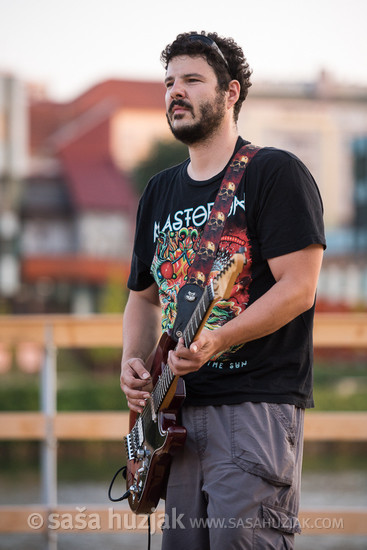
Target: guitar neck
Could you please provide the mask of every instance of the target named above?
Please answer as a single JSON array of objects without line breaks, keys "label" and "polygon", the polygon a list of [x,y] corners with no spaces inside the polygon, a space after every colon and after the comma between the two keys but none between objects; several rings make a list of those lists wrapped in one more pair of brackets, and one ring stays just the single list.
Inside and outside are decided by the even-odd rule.
[{"label": "guitar neck", "polygon": [[183,333],[184,345],[188,348],[194,340],[196,336],[198,336],[204,326],[214,304],[214,293],[213,284],[211,281],[205,288],[202,296],[189,321]]},{"label": "guitar neck", "polygon": [[[204,326],[207,319],[215,302],[213,283],[211,281],[205,288],[202,296],[183,332],[184,346],[188,348],[201,331]],[[177,383],[179,377],[174,374],[169,367],[167,363],[160,377],[152,392],[152,401],[155,413],[157,413],[167,399],[168,396],[175,391],[175,382]]]},{"label": "guitar neck", "polygon": [[[244,257],[242,253],[238,253],[231,257],[227,257],[225,254],[220,257],[220,262],[223,264],[221,270],[215,278],[211,280],[205,288],[201,298],[183,332],[184,346],[188,348],[204,327],[207,320],[216,302],[223,298],[228,300],[237,276],[240,274],[244,264]],[[166,364],[159,379],[154,388],[152,394],[151,406],[153,415],[156,415],[160,409],[168,408],[175,390],[179,376],[174,375],[167,364]]]}]

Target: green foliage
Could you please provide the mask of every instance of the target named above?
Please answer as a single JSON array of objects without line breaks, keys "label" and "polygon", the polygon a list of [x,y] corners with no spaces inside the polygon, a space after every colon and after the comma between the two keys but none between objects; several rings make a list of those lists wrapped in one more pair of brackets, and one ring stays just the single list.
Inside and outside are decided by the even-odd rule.
[{"label": "green foliage", "polygon": [[178,164],[187,158],[188,158],[188,151],[186,146],[177,141],[172,140],[166,141],[157,141],[153,146],[148,156],[144,161],[140,162],[139,166],[133,171],[132,178],[140,195],[143,191],[150,178],[157,173],[167,168]]},{"label": "green foliage", "polygon": [[[68,384],[60,384],[57,395],[57,407],[59,411],[72,411],[113,410],[127,410],[126,400],[120,388],[118,376],[95,377],[90,376],[80,377],[77,381],[71,379]],[[38,411],[40,408],[40,394],[37,381],[25,385],[20,385],[6,389],[0,386],[0,410],[5,411]]]},{"label": "green foliage", "polygon": [[334,389],[323,388],[316,386],[314,392],[314,396],[315,406],[317,411],[366,411],[367,407],[367,394],[366,387],[364,390],[358,391],[344,395]]},{"label": "green foliage", "polygon": [[[92,361],[90,354],[92,350],[59,350],[57,357],[58,364],[57,387],[57,405],[59,411],[86,410],[120,410],[127,409],[126,400],[119,386],[120,357],[121,353],[118,349],[102,349],[94,350],[95,356]],[[327,410],[332,411],[367,411],[367,363],[364,358],[354,362],[338,361],[319,363],[315,364],[315,402],[317,411]],[[39,410],[40,402],[39,375],[22,373],[14,367],[9,373],[0,375],[0,410],[19,411],[34,411]]]},{"label": "green foliage", "polygon": [[[126,461],[123,443],[123,433],[120,441],[59,441],[57,447],[58,469],[58,481],[75,481],[79,483],[83,481],[103,482],[107,488],[114,474]],[[16,492],[23,493],[23,485],[37,487],[39,483],[40,457],[40,442],[23,441],[0,441],[0,481],[3,491],[7,489],[13,491],[14,487]],[[120,482],[115,485],[116,492],[124,487],[121,476]],[[3,487],[5,481],[7,487]]]},{"label": "green foliage", "polygon": [[[122,327],[123,312],[125,308],[128,296],[126,284],[121,278],[120,273],[112,273],[103,288],[98,300],[98,313],[109,314],[121,314],[121,329]],[[100,369],[109,372],[113,369],[115,364],[119,364],[121,357],[121,350],[110,348],[99,347],[84,350],[79,356],[83,355],[84,363],[88,365],[94,370]],[[122,347],[122,332],[121,334],[121,349]]]},{"label": "green foliage", "polygon": [[[80,354],[80,350],[60,350],[58,354],[57,385],[57,407],[58,411],[127,410],[126,398],[121,390],[119,381],[120,367],[120,350],[106,350],[106,352],[115,352],[115,360],[113,366],[110,370],[104,369],[105,363],[105,357],[99,370],[91,368],[90,359]],[[26,374],[14,368],[8,373],[0,376],[0,411],[40,411],[40,397],[41,391],[39,374]],[[84,363],[86,358],[89,363]]]},{"label": "green foliage", "polygon": [[365,353],[357,354],[348,360],[344,359],[331,358],[317,361],[314,368],[314,396],[316,409],[319,411],[346,411],[350,410],[357,411],[363,411],[367,410],[367,365]]},{"label": "green foliage", "polygon": [[[59,411],[127,410],[126,400],[119,386],[119,350],[106,350],[115,357],[113,367],[109,370],[105,368],[105,359],[93,367],[88,354],[91,350],[68,350],[58,350],[57,397],[57,407]],[[315,393],[316,411],[333,410],[367,411],[367,363],[364,356],[355,361],[335,360],[318,361],[315,366]],[[60,441],[58,445],[59,479],[98,479],[109,482],[114,472],[124,463],[125,457],[122,442],[68,442]],[[304,470],[316,470],[338,471],[349,468],[364,469],[367,443],[363,442],[306,442],[304,460]],[[0,375],[0,411],[39,411],[40,393],[40,378],[38,374],[26,374],[13,367],[10,372]],[[3,441],[0,446],[0,466],[7,476],[14,476],[18,481],[20,473],[38,472],[39,464],[39,443],[31,441]],[[313,410],[306,413],[312,415]]]},{"label": "green foliage", "polygon": [[[110,441],[99,442],[85,441],[81,442],[77,441],[60,441],[58,445],[58,475],[60,480],[79,481],[91,481],[90,480],[103,482],[107,487],[117,469],[126,463],[122,434],[120,442]],[[118,494],[119,489],[124,491],[124,483],[121,475],[120,483],[116,484],[115,490]]]},{"label": "green foliage", "polygon": [[58,391],[58,410],[63,411],[82,411],[105,410],[127,410],[126,399],[120,388],[119,376],[106,375],[90,376],[79,378],[79,383],[77,383],[70,378],[62,384]]},{"label": "green foliage", "polygon": [[111,274],[111,275],[103,288],[99,298],[98,309],[98,313],[121,313],[124,311],[127,300],[128,294],[126,286],[119,273]]},{"label": "green foliage", "polygon": [[37,383],[33,383],[28,385],[21,385],[7,389],[2,386],[0,388],[0,410],[5,411],[38,411],[40,408],[40,395],[39,388]]},{"label": "green foliage", "polygon": [[[354,442],[330,441],[326,442],[320,441],[308,441],[304,447],[303,466],[303,471],[318,471],[323,470],[327,471],[342,472],[348,470],[367,470],[367,463],[365,458],[367,449],[367,442]],[[311,411],[305,414],[313,415]]]}]

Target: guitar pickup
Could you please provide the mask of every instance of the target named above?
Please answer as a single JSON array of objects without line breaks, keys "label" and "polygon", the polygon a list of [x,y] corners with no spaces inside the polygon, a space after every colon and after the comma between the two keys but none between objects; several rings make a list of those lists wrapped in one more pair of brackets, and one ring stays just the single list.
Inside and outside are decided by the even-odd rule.
[{"label": "guitar pickup", "polygon": [[157,416],[155,410],[154,402],[152,398],[150,396],[149,400],[150,404],[151,412],[152,421],[155,422],[157,421]]}]

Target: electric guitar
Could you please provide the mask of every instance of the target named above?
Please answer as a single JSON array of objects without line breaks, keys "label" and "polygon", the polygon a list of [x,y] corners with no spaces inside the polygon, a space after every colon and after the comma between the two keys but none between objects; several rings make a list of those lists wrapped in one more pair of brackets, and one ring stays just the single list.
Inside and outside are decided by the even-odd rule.
[{"label": "electric guitar", "polygon": [[184,445],[186,437],[186,429],[179,425],[178,413],[185,398],[185,385],[183,379],[173,374],[166,362],[170,351],[176,347],[178,337],[182,335],[186,348],[198,337],[214,305],[220,300],[229,298],[236,279],[243,269],[244,259],[243,254],[236,254],[232,257],[223,255],[219,263],[220,271],[200,293],[201,297],[197,298],[190,288],[197,285],[185,285],[184,290],[184,298],[189,302],[197,302],[183,331],[176,331],[175,334],[164,333],[159,342],[153,360],[151,372],[153,389],[141,414],[130,411],[130,432],[124,439],[127,460],[126,473],[127,494],[130,507],[136,514],[152,514],[165,490],[172,456],[177,449]]}]

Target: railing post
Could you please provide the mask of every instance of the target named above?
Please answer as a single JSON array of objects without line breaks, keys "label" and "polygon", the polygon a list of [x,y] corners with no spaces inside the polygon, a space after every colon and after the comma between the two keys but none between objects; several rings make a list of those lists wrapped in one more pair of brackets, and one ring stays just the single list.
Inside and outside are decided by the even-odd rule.
[{"label": "railing post", "polygon": [[[54,430],[54,420],[56,411],[57,393],[56,376],[57,378],[56,359],[56,350],[53,337],[53,329],[52,325],[45,325],[45,347],[44,362],[41,377],[41,409],[45,417],[46,427],[46,431],[45,438],[42,442],[41,453],[41,474],[42,496],[42,503],[46,506],[49,514],[57,505],[57,443]],[[47,550],[57,550],[57,533],[48,529],[47,532]]]}]

